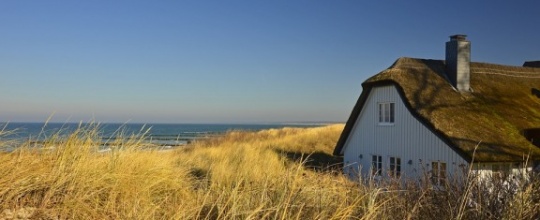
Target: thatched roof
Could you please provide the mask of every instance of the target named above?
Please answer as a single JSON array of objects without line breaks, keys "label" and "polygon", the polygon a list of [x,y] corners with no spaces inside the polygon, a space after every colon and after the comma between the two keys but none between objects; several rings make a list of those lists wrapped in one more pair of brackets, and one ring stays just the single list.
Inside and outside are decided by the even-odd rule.
[{"label": "thatched roof", "polygon": [[480,162],[525,161],[528,155],[534,160],[540,160],[540,148],[534,145],[524,137],[524,130],[534,128],[540,128],[540,98],[531,92],[540,89],[540,68],[522,67],[517,67],[483,63],[471,63],[470,67],[471,71],[470,80],[471,92],[457,92],[446,79],[444,61],[407,58],[400,58],[389,68],[370,78],[363,83],[363,92],[348,122],[335,150],[334,154],[340,154],[342,149],[371,89],[376,86],[392,84],[396,86],[409,110],[414,116],[442,139],[466,160],[471,161]]},{"label": "thatched roof", "polygon": [[523,66],[526,67],[540,67],[540,61],[528,61],[524,62]]}]

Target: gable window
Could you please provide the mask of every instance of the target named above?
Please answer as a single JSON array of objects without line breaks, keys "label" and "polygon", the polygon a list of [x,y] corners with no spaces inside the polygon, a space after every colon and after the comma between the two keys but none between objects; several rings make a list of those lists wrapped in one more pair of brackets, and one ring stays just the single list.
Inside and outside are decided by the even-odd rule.
[{"label": "gable window", "polygon": [[389,173],[390,171],[390,176],[395,177],[399,177],[401,172],[401,159],[398,157],[390,157],[390,161],[389,162],[390,167]]},{"label": "gable window", "polygon": [[393,124],[394,122],[394,116],[395,112],[394,107],[395,107],[395,103],[391,102],[387,102],[385,103],[379,103],[379,124]]},{"label": "gable window", "polygon": [[432,162],[432,176],[431,176],[433,184],[439,186],[444,185],[446,180],[447,175],[446,172],[446,163],[438,161],[436,162]]},{"label": "gable window", "polygon": [[372,175],[381,175],[382,173],[382,156],[378,155],[373,155],[372,158]]}]

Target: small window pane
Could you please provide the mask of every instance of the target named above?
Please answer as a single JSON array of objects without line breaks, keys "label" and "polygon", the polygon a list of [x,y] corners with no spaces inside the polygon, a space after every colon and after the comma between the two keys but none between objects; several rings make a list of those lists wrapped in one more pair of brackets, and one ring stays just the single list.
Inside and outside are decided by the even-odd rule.
[{"label": "small window pane", "polygon": [[443,181],[441,180],[446,180],[446,163],[440,163],[440,174],[441,182]]},{"label": "small window pane", "polygon": [[384,122],[383,115],[383,104],[381,104],[383,103],[379,104],[379,122]]},{"label": "small window pane", "polygon": [[395,119],[395,103],[379,103],[378,107],[379,119],[379,123],[394,123]]},{"label": "small window pane", "polygon": [[372,158],[372,174],[375,175],[381,175],[382,173],[382,156],[377,155],[373,155]]},{"label": "small window pane", "polygon": [[400,158],[397,158],[396,167],[396,172],[397,176],[400,176],[401,168],[401,162]]},{"label": "small window pane", "polygon": [[382,156],[378,156],[378,160],[379,158],[378,163],[378,170],[382,170]]},{"label": "small window pane", "polygon": [[385,105],[385,122],[390,122],[390,108],[389,110],[388,105]]},{"label": "small window pane", "polygon": [[390,118],[389,122],[393,123],[394,121],[394,103],[390,103]]},{"label": "small window pane", "polygon": [[372,158],[372,175],[380,175],[380,173],[378,169],[378,159],[377,155],[373,155]]},{"label": "small window pane", "polygon": [[394,157],[390,157],[390,167],[389,165],[390,171],[390,175],[394,177],[398,177],[400,176],[401,168],[401,162],[400,158]]}]

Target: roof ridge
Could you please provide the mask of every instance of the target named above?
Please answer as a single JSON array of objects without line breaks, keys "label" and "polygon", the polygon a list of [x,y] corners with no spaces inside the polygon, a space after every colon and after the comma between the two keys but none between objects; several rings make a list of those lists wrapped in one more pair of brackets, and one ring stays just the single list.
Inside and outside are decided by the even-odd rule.
[{"label": "roof ridge", "polygon": [[[523,75],[514,75],[501,73],[489,72],[478,71],[474,71],[475,74],[480,73],[480,74],[493,75],[505,76],[509,77],[524,78],[536,79],[540,79],[540,75],[539,75],[535,73],[529,73],[513,71],[506,71],[509,72],[520,74],[525,74]],[[528,75],[533,75],[533,74],[537,76],[530,76]]]},{"label": "roof ridge", "polygon": [[520,69],[538,72],[540,73],[540,68],[531,67],[511,65],[502,64],[483,62],[471,62],[471,66],[478,67],[476,68],[481,68],[486,66],[495,68],[514,69]]},{"label": "roof ridge", "polygon": [[517,66],[504,65],[498,64],[484,63],[473,62],[471,65],[471,69],[473,73],[478,74],[495,75],[511,77],[520,78],[526,78],[535,79],[540,78],[540,68],[536,68]]}]

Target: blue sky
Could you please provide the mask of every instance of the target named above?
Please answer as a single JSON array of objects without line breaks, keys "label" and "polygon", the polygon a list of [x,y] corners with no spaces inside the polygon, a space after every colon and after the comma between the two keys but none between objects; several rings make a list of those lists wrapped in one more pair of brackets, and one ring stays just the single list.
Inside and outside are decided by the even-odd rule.
[{"label": "blue sky", "polygon": [[458,33],[467,34],[472,44],[472,61],[520,65],[526,60],[540,60],[539,1],[452,1],[446,2],[424,1],[318,1],[314,0],[294,1],[204,1],[4,1],[0,2],[0,121],[23,122],[43,122],[52,114],[54,121],[142,122],[175,123],[235,123],[325,121],[345,121],[361,91],[361,82],[389,66],[398,58],[402,56],[437,59],[444,59],[444,44],[450,35]]}]

